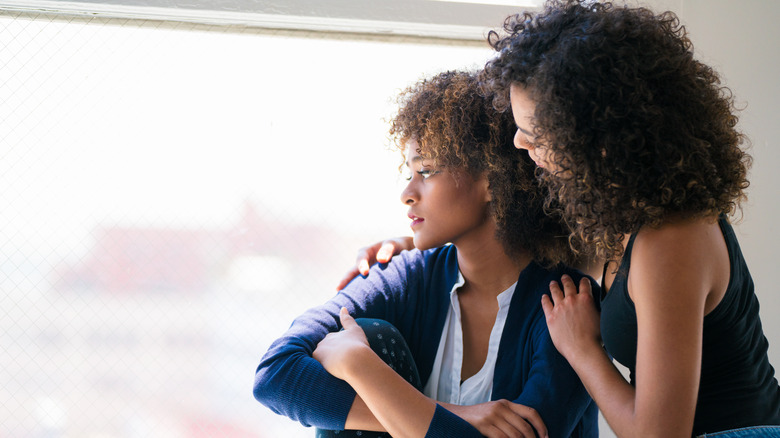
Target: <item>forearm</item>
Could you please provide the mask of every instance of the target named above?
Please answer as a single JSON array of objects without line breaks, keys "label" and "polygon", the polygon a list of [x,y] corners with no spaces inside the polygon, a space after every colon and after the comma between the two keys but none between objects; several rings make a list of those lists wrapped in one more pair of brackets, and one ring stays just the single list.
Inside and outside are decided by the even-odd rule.
[{"label": "forearm", "polygon": [[385,431],[386,430],[379,421],[360,396],[357,395],[348,414],[345,425],[345,429],[350,430]]},{"label": "forearm", "polygon": [[[417,390],[387,365],[371,349],[365,349],[356,354],[353,361],[356,365],[347,371],[345,380],[353,387],[364,404],[384,429],[395,437],[423,437],[428,430],[436,408],[436,403]],[[362,417],[360,421],[366,421],[365,415],[359,415],[360,405],[353,405],[357,420],[358,416]]]},{"label": "forearm", "polygon": [[635,390],[625,379],[612,362],[604,350],[599,346],[594,345],[589,351],[581,353],[571,358],[567,358],[588,392],[596,403],[605,419],[616,435],[622,438],[637,436],[635,416],[636,394]]}]

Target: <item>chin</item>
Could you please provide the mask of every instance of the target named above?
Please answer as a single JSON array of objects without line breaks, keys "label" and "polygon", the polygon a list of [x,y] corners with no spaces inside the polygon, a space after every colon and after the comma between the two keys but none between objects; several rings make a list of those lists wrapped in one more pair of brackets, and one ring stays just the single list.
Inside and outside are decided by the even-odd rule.
[{"label": "chin", "polygon": [[414,245],[416,249],[418,249],[422,251],[442,246],[447,242],[439,242],[426,239],[415,235],[413,238]]},{"label": "chin", "polygon": [[429,245],[424,241],[415,237],[413,241],[415,248],[421,250],[421,251],[426,250],[431,248],[431,246]]}]

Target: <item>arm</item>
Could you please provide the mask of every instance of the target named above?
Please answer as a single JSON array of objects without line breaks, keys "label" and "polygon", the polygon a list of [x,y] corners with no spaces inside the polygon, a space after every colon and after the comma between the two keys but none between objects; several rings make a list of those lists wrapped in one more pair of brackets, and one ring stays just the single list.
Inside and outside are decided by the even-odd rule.
[{"label": "arm", "polygon": [[313,308],[297,318],[283,336],[275,341],[264,356],[256,371],[254,393],[256,399],[274,411],[308,426],[316,426],[328,429],[343,429],[347,418],[355,399],[355,392],[345,381],[332,377],[312,355],[317,345],[328,333],[340,330],[339,309],[344,306],[356,315],[386,319],[392,323],[402,310],[409,298],[406,293],[409,272],[422,262],[422,257],[416,252],[400,256],[392,263],[379,269],[368,278],[359,278],[322,306]]},{"label": "arm", "polygon": [[[465,407],[447,405],[455,409],[464,408],[468,411],[490,412],[497,416],[492,427],[478,431],[464,421],[418,391],[380,359],[370,348],[363,332],[346,310],[342,308],[341,315],[344,331],[329,334],[318,346],[313,355],[333,375],[348,382],[356,391],[365,407],[376,415],[376,419],[391,435],[400,437],[435,436],[449,436],[454,433],[458,436],[517,436],[519,430],[522,434],[518,436],[534,437],[534,431],[517,412],[533,416],[533,410],[504,401],[486,403],[481,405]],[[541,424],[540,435],[545,437],[546,431]],[[364,410],[359,405],[352,410]],[[537,415],[535,420],[540,423]]]},{"label": "arm", "polygon": [[689,437],[692,430],[700,376],[703,320],[708,297],[728,283],[728,260],[724,268],[722,257],[728,257],[721,235],[713,236],[712,229],[701,220],[646,230],[636,238],[628,280],[629,290],[636,309],[638,330],[635,390],[622,378],[600,346],[598,324],[589,290],[581,284],[579,294],[571,279],[564,279],[564,290],[551,286],[552,300],[546,299],[543,304],[556,345],[576,370],[612,428],[620,437],[639,436]]},{"label": "arm", "polygon": [[[433,417],[436,404],[414,388],[386,364],[371,350],[363,332],[346,310],[342,308],[340,316],[344,327],[343,331],[329,334],[318,346],[313,355],[332,375],[349,383],[360,396],[369,410],[375,413],[377,419],[391,435],[400,437],[413,436],[424,436]],[[405,421],[398,421],[401,417]]]}]

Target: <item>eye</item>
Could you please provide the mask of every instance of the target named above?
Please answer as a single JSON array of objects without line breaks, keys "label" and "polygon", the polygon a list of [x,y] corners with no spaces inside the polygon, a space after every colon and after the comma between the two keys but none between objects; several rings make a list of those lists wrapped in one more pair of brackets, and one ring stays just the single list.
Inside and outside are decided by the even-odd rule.
[{"label": "eye", "polygon": [[428,169],[424,169],[413,171],[409,169],[404,170],[403,176],[406,181],[412,181],[414,173],[419,174],[423,179],[427,179],[432,176],[441,173],[441,170]]},{"label": "eye", "polygon": [[432,176],[437,174],[441,172],[437,170],[425,169],[423,169],[419,171],[416,172],[424,178],[422,179],[427,179]]}]

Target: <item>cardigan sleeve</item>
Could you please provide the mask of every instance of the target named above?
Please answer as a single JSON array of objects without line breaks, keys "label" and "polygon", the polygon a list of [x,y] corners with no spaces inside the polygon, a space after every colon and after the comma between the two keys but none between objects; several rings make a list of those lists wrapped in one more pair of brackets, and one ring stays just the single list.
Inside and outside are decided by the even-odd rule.
[{"label": "cardigan sleeve", "polygon": [[340,330],[339,313],[340,307],[346,307],[354,317],[381,318],[393,323],[404,317],[405,304],[409,299],[408,281],[410,277],[418,277],[417,272],[422,269],[423,257],[419,251],[410,251],[393,258],[389,264],[373,266],[369,277],[358,277],[334,297],[323,305],[310,309],[296,319],[282,337],[273,342],[257,367],[254,383],[254,397],[277,414],[284,415],[305,425],[334,430],[342,430],[355,396],[354,390],[345,382],[332,376],[312,357],[312,353],[320,341],[329,333]]},{"label": "cardigan sleeve", "polygon": [[448,438],[452,437],[467,438],[480,438],[484,436],[466,421],[441,406],[437,403],[434,415],[424,438]]},{"label": "cardigan sleeve", "polygon": [[538,325],[534,339],[535,351],[528,381],[522,393],[514,402],[520,404],[533,407],[538,411],[546,426],[550,437],[570,437],[585,415],[589,407],[593,402],[577,375],[565,359],[554,347],[545,323]]},{"label": "cardigan sleeve", "polygon": [[[534,408],[539,413],[547,428],[550,437],[565,437],[597,434],[597,417],[594,403],[577,375],[568,362],[556,349],[551,339],[544,315],[540,310],[533,321],[530,340],[533,351],[529,373],[521,394],[513,402]],[[591,280],[594,289],[599,286]],[[579,280],[574,273],[570,273],[575,279]]]}]

